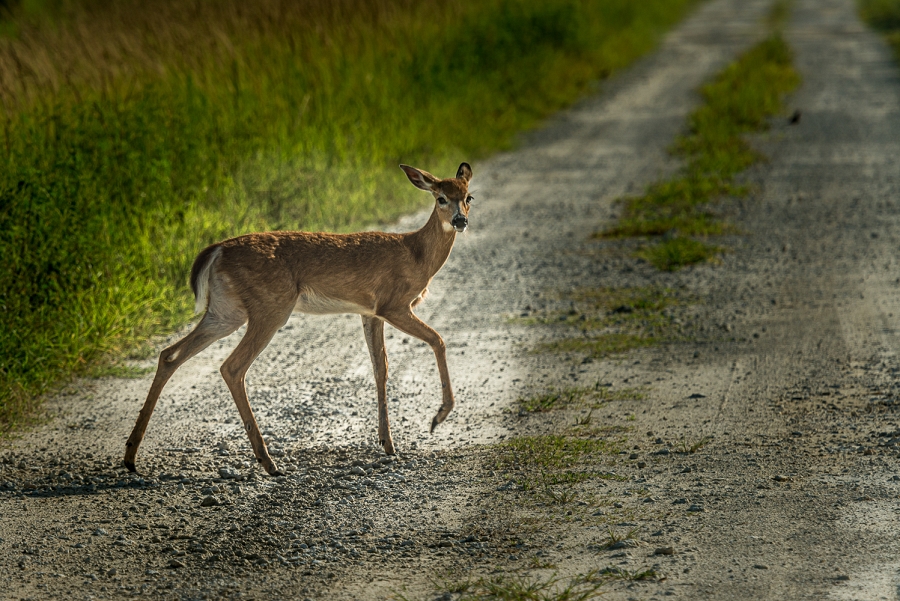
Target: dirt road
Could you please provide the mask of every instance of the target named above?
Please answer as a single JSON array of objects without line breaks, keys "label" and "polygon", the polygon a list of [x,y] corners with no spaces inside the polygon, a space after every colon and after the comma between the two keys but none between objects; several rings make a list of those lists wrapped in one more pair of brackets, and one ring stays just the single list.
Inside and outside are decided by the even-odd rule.
[{"label": "dirt road", "polygon": [[[433,436],[427,432],[441,390],[432,354],[424,345],[395,332],[388,338],[390,410],[399,457],[389,462],[377,446],[373,378],[358,317],[294,317],[255,364],[248,379],[252,406],[285,477],[270,479],[257,467],[218,368],[240,335],[216,344],[180,370],[166,388],[138,457],[139,477],[121,468],[123,446],[152,378],[81,382],[49,402],[55,418],[0,449],[0,599],[148,598],[455,599],[452,583],[498,573],[534,579],[574,576],[609,567],[631,577],[652,569],[652,579],[617,578],[604,585],[605,598],[824,599],[894,599],[900,585],[900,543],[894,535],[900,487],[898,404],[900,281],[896,252],[900,238],[900,74],[885,45],[857,21],[852,0],[797,0],[786,34],[805,82],[791,101],[803,114],[795,127],[780,121],[754,143],[772,159],[745,174],[758,192],[727,207],[744,234],[730,239],[722,264],[665,274],[588,236],[615,217],[614,200],[677,168],[665,150],[682,128],[702,82],[763,34],[768,1],[718,0],[705,5],[667,37],[659,52],[604,85],[601,93],[554,119],[514,151],[474,166],[476,203],[469,226],[418,313],[445,337],[459,406]],[[535,504],[510,475],[492,465],[490,445],[528,433],[557,431],[580,413],[520,414],[515,400],[533,390],[596,383],[643,389],[644,399],[609,402],[593,419],[626,435],[628,451],[607,459],[613,478],[585,483],[575,503]],[[549,331],[507,319],[553,303],[554,292],[578,286],[668,286],[700,300],[683,314],[692,334],[688,341],[594,362],[531,350]],[[405,219],[396,229],[415,229],[427,214]],[[694,453],[679,453],[700,440],[709,441]],[[611,545],[610,533],[628,538],[628,544]]]}]

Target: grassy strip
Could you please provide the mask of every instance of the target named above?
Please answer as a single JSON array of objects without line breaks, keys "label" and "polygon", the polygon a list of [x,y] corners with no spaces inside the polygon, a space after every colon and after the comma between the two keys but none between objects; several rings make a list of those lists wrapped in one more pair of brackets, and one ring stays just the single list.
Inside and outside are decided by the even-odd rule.
[{"label": "grassy strip", "polygon": [[673,152],[687,161],[681,173],[675,179],[651,184],[643,196],[623,199],[623,215],[616,225],[595,235],[600,238],[614,238],[644,236],[666,236],[662,242],[642,249],[638,255],[660,269],[670,271],[713,258],[722,249],[696,239],[733,232],[734,228],[716,215],[712,204],[722,196],[742,196],[747,194],[747,188],[734,182],[735,175],[764,158],[744,140],[747,134],[766,130],[768,119],[784,111],[783,96],[799,85],[799,76],[792,66],[792,53],[780,34],[776,32],[741,56],[701,89],[704,104],[689,116],[690,133],[676,141]]},{"label": "grassy strip", "polygon": [[676,315],[677,309],[691,302],[670,289],[644,288],[612,288],[582,289],[566,294],[564,300],[571,302],[571,308],[543,313],[526,318],[517,318],[521,323],[555,325],[578,331],[579,335],[543,343],[538,349],[560,352],[580,352],[594,358],[602,358],[635,349],[678,340],[684,337],[681,325]]},{"label": "grassy strip", "polygon": [[861,17],[865,22],[878,31],[882,32],[888,42],[893,48],[899,61],[900,59],[900,0],[859,0],[858,4]]},{"label": "grassy strip", "polygon": [[424,202],[395,169],[398,162],[414,163],[444,175],[459,163],[510,145],[514,135],[588,91],[591,82],[643,55],[697,0],[499,0],[440,2],[436,0],[311,0],[305,1],[179,0],[103,2],[72,0],[47,5],[63,9],[8,15],[0,35],[0,431],[29,414],[39,394],[68,374],[87,371],[103,357],[147,353],[149,337],[188,320],[192,303],[184,283],[192,258],[206,243],[257,229],[347,230],[394,218]]}]

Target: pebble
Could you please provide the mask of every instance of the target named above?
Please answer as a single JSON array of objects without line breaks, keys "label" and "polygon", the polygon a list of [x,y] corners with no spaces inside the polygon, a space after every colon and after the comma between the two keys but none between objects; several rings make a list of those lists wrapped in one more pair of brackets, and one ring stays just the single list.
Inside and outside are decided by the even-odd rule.
[{"label": "pebble", "polygon": [[773,480],[777,482],[792,482],[794,478],[780,474],[773,477]]},{"label": "pebble", "polygon": [[204,497],[200,504],[201,507],[217,506],[221,504],[219,499],[215,495],[211,495]]},{"label": "pebble", "polygon": [[226,467],[222,467],[218,469],[219,476],[224,479],[238,479],[242,477],[241,473],[233,469]]},{"label": "pebble", "polygon": [[171,559],[168,563],[168,567],[174,569],[181,568],[185,567],[185,564],[180,561],[176,559]]},{"label": "pebble", "polygon": [[765,570],[769,569],[767,565],[763,564],[756,564],[752,566],[754,567],[752,568],[757,569]]},{"label": "pebble", "polygon": [[696,504],[692,504],[688,509],[689,512],[701,512],[705,511],[704,507],[701,505]]},{"label": "pebble", "polygon": [[661,555],[670,556],[675,554],[675,549],[671,545],[667,547],[662,547],[655,549],[653,555]]}]

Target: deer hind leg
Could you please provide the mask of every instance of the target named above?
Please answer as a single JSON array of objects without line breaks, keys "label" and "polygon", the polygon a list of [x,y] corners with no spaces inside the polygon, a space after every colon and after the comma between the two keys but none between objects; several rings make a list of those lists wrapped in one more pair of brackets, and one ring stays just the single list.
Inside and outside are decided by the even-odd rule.
[{"label": "deer hind leg", "polygon": [[134,472],[136,455],[159,397],[166,383],[179,367],[189,359],[207,347],[213,342],[231,334],[243,324],[244,318],[236,314],[224,318],[208,311],[193,331],[180,341],[162,351],[159,359],[157,371],[145,402],[139,414],[132,432],[126,444],[124,463],[129,471]]},{"label": "deer hind leg", "polygon": [[446,350],[444,341],[437,332],[418,318],[409,308],[404,311],[385,315],[384,319],[398,329],[425,342],[430,345],[435,354],[440,376],[442,388],[442,404],[438,412],[433,419],[431,426],[432,433],[436,426],[442,422],[453,409],[455,402],[446,360]]},{"label": "deer hind leg", "polygon": [[381,318],[362,315],[362,319],[364,332],[373,366],[376,383],[378,403],[378,434],[379,442],[383,447],[386,454],[391,455],[395,454],[395,448],[391,436],[387,404],[386,387],[388,364],[383,335],[384,323]]},{"label": "deer hind leg", "polygon": [[283,315],[273,319],[249,320],[246,333],[240,343],[222,365],[220,371],[234,399],[257,460],[270,475],[282,475],[269,454],[250,405],[245,386],[245,376],[250,366],[267,345],[278,330],[288,319],[290,310]]}]

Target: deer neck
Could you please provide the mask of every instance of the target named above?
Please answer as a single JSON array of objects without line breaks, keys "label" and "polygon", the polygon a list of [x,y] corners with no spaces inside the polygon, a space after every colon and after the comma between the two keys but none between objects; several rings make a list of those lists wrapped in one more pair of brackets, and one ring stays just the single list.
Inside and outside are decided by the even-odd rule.
[{"label": "deer neck", "polygon": [[410,234],[411,246],[416,257],[426,268],[430,278],[439,271],[450,255],[456,236],[456,231],[452,228],[446,228],[444,223],[440,220],[436,208],[432,213],[427,223],[420,229]]}]

